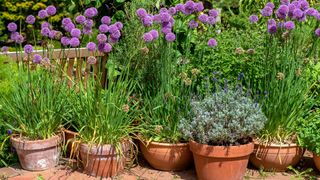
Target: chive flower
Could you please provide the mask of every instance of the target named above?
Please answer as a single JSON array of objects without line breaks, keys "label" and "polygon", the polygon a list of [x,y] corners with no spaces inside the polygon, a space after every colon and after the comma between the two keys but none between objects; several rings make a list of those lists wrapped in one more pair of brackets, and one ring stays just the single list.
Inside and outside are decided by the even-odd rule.
[{"label": "chive flower", "polygon": [[86,44],[88,45],[86,46],[89,52],[90,51],[95,51],[96,49],[96,44],[94,42],[90,42]]},{"label": "chive flower", "polygon": [[115,25],[118,29],[118,30],[122,30],[123,28],[123,24],[120,22],[116,22]]},{"label": "chive flower", "polygon": [[195,3],[195,7],[194,8],[196,12],[202,12],[204,9],[203,3],[201,2],[197,2],[199,3]]},{"label": "chive flower", "polygon": [[104,34],[98,34],[97,36],[97,40],[99,43],[103,43],[107,42],[107,36]]},{"label": "chive flower", "polygon": [[72,29],[70,34],[71,34],[72,37],[76,37],[79,38],[81,34],[81,30],[76,28]]},{"label": "chive flower", "polygon": [[147,42],[151,42],[153,39],[153,37],[151,33],[145,33],[143,36],[144,41]]},{"label": "chive flower", "polygon": [[91,18],[95,17],[98,13],[97,9],[93,7],[89,7],[91,8],[86,9],[84,13],[84,14],[87,18]]},{"label": "chive flower", "polygon": [[66,46],[70,45],[70,41],[68,37],[64,36],[63,36],[60,41],[62,45],[66,47]]},{"label": "chive flower", "polygon": [[72,23],[72,20],[69,18],[63,18],[62,21],[62,25],[65,26],[70,23]]},{"label": "chive flower", "polygon": [[271,8],[272,7],[266,6],[259,12],[263,15],[261,16],[267,17],[272,15],[273,13],[273,9]]},{"label": "chive flower", "polygon": [[33,63],[37,64],[41,64],[40,63],[42,59],[42,56],[38,54],[35,54],[33,57]]},{"label": "chive flower", "polygon": [[51,5],[47,7],[46,10],[47,14],[51,16],[55,15],[56,14],[56,10],[55,6]]},{"label": "chive flower", "polygon": [[82,15],[78,15],[75,20],[76,22],[83,25],[85,23],[86,19],[86,17]]},{"label": "chive flower", "polygon": [[111,18],[108,16],[103,16],[101,19],[101,23],[103,24],[110,25],[111,23]]},{"label": "chive flower", "polygon": [[33,52],[33,48],[32,45],[28,44],[24,46],[24,52],[27,54],[31,54]]},{"label": "chive flower", "polygon": [[136,13],[139,18],[143,18],[147,16],[148,15],[147,11],[143,8],[139,8],[136,12]]},{"label": "chive flower", "polygon": [[109,29],[108,25],[104,24],[101,24],[99,27],[99,31],[102,33],[107,33]]},{"label": "chive flower", "polygon": [[71,47],[78,47],[80,44],[80,40],[76,37],[72,37],[74,38],[71,38],[69,42]]},{"label": "chive flower", "polygon": [[33,15],[28,15],[26,18],[26,23],[28,24],[32,24],[30,25],[34,24],[36,19],[35,18]]},{"label": "chive flower", "polygon": [[40,10],[38,13],[38,15],[40,19],[44,19],[44,18],[48,17],[48,14],[46,10]]},{"label": "chive flower", "polygon": [[315,35],[318,37],[320,37],[320,28],[317,28],[315,31]]},{"label": "chive flower", "polygon": [[210,10],[209,11],[209,16],[211,16],[215,18],[218,17],[219,13],[217,10],[213,9],[212,9]]},{"label": "chive flower", "polygon": [[170,15],[175,15],[177,12],[178,11],[174,8],[176,7],[170,7],[168,11]]},{"label": "chive flower", "polygon": [[291,30],[295,28],[295,23],[292,21],[288,21],[284,23],[284,28],[288,30]]},{"label": "chive flower", "polygon": [[190,25],[188,26],[192,29],[194,29],[198,27],[198,22],[194,20],[191,20],[188,25]]},{"label": "chive flower", "polygon": [[83,34],[87,35],[92,34],[92,28],[90,27],[84,27],[82,31],[83,33]]},{"label": "chive flower", "polygon": [[17,27],[16,23],[12,22],[8,24],[7,27],[10,32],[15,32],[17,29]]},{"label": "chive flower", "polygon": [[175,33],[174,35],[171,31],[169,34],[168,32],[165,36],[166,41],[171,42],[173,42],[176,38]]},{"label": "chive flower", "polygon": [[24,37],[22,35],[18,34],[15,39],[15,42],[18,44],[22,44],[24,41]]},{"label": "chive flower", "polygon": [[210,38],[212,39],[209,39],[207,44],[209,47],[213,47],[212,48],[217,46],[217,42],[214,38]]},{"label": "chive flower", "polygon": [[158,39],[159,35],[159,34],[157,30],[151,30],[149,33],[152,35],[153,39]]},{"label": "chive flower", "polygon": [[3,46],[1,49],[2,54],[3,53],[7,53],[9,49],[9,47],[7,46]]},{"label": "chive flower", "polygon": [[249,18],[249,21],[252,23],[257,23],[259,20],[258,16],[253,14],[253,16],[252,14]]},{"label": "chive flower", "polygon": [[208,20],[208,15],[204,14],[202,14],[198,16],[198,20],[203,23],[206,24]]}]

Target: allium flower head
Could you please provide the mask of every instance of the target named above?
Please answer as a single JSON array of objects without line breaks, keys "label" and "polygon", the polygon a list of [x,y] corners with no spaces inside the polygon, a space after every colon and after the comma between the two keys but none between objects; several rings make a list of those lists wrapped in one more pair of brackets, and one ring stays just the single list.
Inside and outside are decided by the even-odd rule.
[{"label": "allium flower head", "polygon": [[268,19],[268,26],[276,26],[276,21],[272,18],[270,19]]},{"label": "allium flower head", "polygon": [[45,27],[41,29],[41,35],[47,37],[49,36],[50,30],[48,27]]},{"label": "allium flower head", "polygon": [[279,13],[285,15],[287,15],[289,11],[289,7],[286,5],[280,5],[277,11]]},{"label": "allium flower head", "polygon": [[177,13],[177,9],[176,11],[175,7],[170,7],[168,11],[169,14],[171,15],[175,15]]},{"label": "allium flower head", "polygon": [[70,24],[66,24],[64,27],[64,28],[67,32],[71,32],[73,28],[74,30],[75,26],[73,23],[68,23]]},{"label": "allium flower head", "polygon": [[96,49],[96,44],[94,42],[90,42],[86,44],[88,45],[86,46],[89,52],[90,51],[95,51]]},{"label": "allium flower head", "polygon": [[24,46],[24,52],[27,54],[31,54],[33,52],[33,48],[32,45],[28,44]]},{"label": "allium flower head", "polygon": [[319,28],[315,30],[315,35],[318,37],[320,37],[320,28]]},{"label": "allium flower head", "polygon": [[45,28],[45,27],[50,29],[51,27],[51,26],[48,22],[44,22],[41,24],[41,28]]},{"label": "allium flower head", "polygon": [[35,18],[33,15],[28,15],[26,18],[26,23],[29,24],[34,24],[36,19]]},{"label": "allium flower head", "polygon": [[198,16],[198,20],[203,23],[205,23],[203,24],[207,23],[208,19],[208,15],[204,14],[202,14]]},{"label": "allium flower head", "polygon": [[70,45],[70,41],[68,37],[63,36],[60,41],[63,46],[67,46]]},{"label": "allium flower head", "polygon": [[136,12],[136,13],[139,18],[143,18],[148,15],[147,11],[143,8],[139,8]]},{"label": "allium flower head", "polygon": [[153,18],[150,16],[149,15],[145,16],[142,20],[142,22],[145,27],[152,26],[153,22]]},{"label": "allium flower head", "polygon": [[33,59],[33,63],[38,64],[40,64],[42,59],[42,56],[38,54],[34,54]]},{"label": "allium flower head", "polygon": [[194,29],[198,27],[198,22],[194,20],[191,20],[189,23],[189,27],[192,29]]},{"label": "allium flower head", "polygon": [[195,11],[198,12],[202,12],[204,9],[204,7],[202,2],[197,2],[199,3],[195,3]]},{"label": "allium flower head", "polygon": [[208,19],[208,24],[212,25],[216,24],[216,18],[212,16],[209,16]]},{"label": "allium flower head", "polygon": [[180,3],[175,6],[175,7],[177,11],[182,12],[184,11],[184,5]]},{"label": "allium flower head", "polygon": [[51,30],[48,35],[48,36],[50,39],[54,39],[56,36],[57,31],[53,30]]},{"label": "allium flower head", "polygon": [[164,7],[160,9],[159,12],[160,13],[169,13],[167,8],[164,8]]},{"label": "allium flower head", "polygon": [[274,3],[270,2],[269,2],[265,5],[271,8],[272,9],[276,8],[275,7]]},{"label": "allium flower head", "polygon": [[15,41],[17,37],[19,34],[18,32],[12,32],[10,35],[10,39],[14,41]]},{"label": "allium flower head", "polygon": [[271,7],[267,6],[265,7],[260,11],[262,15],[262,16],[267,17],[272,15],[273,13],[273,9]]},{"label": "allium flower head", "polygon": [[88,27],[92,27],[94,23],[95,22],[91,19],[87,19],[84,23],[84,26]]},{"label": "allium flower head", "polygon": [[9,48],[8,46],[4,46],[1,48],[1,52],[6,53],[8,52]]},{"label": "allium flower head", "polygon": [[300,6],[301,10],[305,11],[306,10],[309,8],[309,4],[308,1],[304,0],[300,0],[299,4],[300,2]]},{"label": "allium flower head", "polygon": [[91,18],[95,17],[98,13],[97,9],[93,7],[89,7],[91,8],[86,9],[84,13],[84,14],[87,18]]},{"label": "allium flower head", "polygon": [[109,43],[105,43],[103,48],[103,52],[106,53],[108,53],[112,51],[112,47]]},{"label": "allium flower head", "polygon": [[120,22],[116,22],[115,25],[118,29],[118,30],[122,30],[123,28],[123,24]]},{"label": "allium flower head", "polygon": [[185,3],[184,8],[184,14],[188,15],[193,13],[195,9],[194,10],[195,6],[195,3],[191,0],[189,0]]},{"label": "allium flower head", "polygon": [[70,23],[72,23],[72,20],[69,18],[63,18],[62,21],[62,25],[65,26]]},{"label": "allium flower head", "polygon": [[80,24],[84,24],[86,20],[86,17],[82,15],[78,15],[75,20],[76,22]]},{"label": "allium flower head", "polygon": [[295,28],[295,23],[292,21],[288,21],[284,23],[284,28],[288,30],[291,30]]},{"label": "allium flower head", "polygon": [[97,59],[93,56],[89,56],[87,60],[87,62],[89,65],[93,65],[97,63]]},{"label": "allium flower head", "polygon": [[83,34],[87,35],[92,34],[92,28],[88,27],[84,27],[82,31],[83,33]]},{"label": "allium flower head", "polygon": [[219,13],[217,10],[213,9],[212,9],[210,10],[209,11],[209,16],[211,16],[215,18],[218,17]]},{"label": "allium flower head", "polygon": [[318,11],[317,10],[313,8],[310,8],[306,10],[306,13],[307,15],[316,17],[318,13]]},{"label": "allium flower head", "polygon": [[143,36],[144,41],[147,42],[151,42],[153,39],[153,37],[151,33],[145,33]]},{"label": "allium flower head", "polygon": [[7,25],[7,29],[11,32],[15,32],[17,30],[17,26],[16,23],[12,22]]},{"label": "allium flower head", "polygon": [[103,24],[110,25],[111,23],[111,18],[108,16],[103,16],[101,19],[101,23]]},{"label": "allium flower head", "polygon": [[303,18],[304,14],[305,13],[301,10],[297,8],[293,11],[293,16],[295,19],[299,19]]},{"label": "allium flower head", "polygon": [[104,34],[98,34],[97,36],[97,40],[99,43],[103,43],[107,42],[107,36]]},{"label": "allium flower head", "polygon": [[56,14],[56,10],[55,6],[51,5],[47,7],[46,10],[47,14],[51,16],[55,15]]},{"label": "allium flower head", "polygon": [[80,44],[80,40],[76,37],[72,37],[74,38],[71,38],[69,42],[71,47],[78,47]]},{"label": "allium flower head", "polygon": [[99,27],[99,31],[102,33],[107,33],[109,29],[108,25],[104,24],[101,24]]},{"label": "allium flower head", "polygon": [[157,30],[151,30],[149,33],[152,35],[153,39],[158,39],[159,35],[159,34]]},{"label": "allium flower head", "polygon": [[268,32],[271,34],[275,34],[277,31],[277,26],[275,25],[269,25],[268,28]]},{"label": "allium flower head", "polygon": [[109,26],[109,30],[107,30],[111,33],[113,33],[117,31],[118,29],[118,27],[114,24]]},{"label": "allium flower head", "polygon": [[165,36],[166,41],[171,42],[173,42],[176,38],[175,34],[171,33],[167,33]]},{"label": "allium flower head", "polygon": [[46,10],[40,10],[38,13],[38,15],[40,19],[44,19],[44,18],[48,17],[48,14]]},{"label": "allium flower head", "polygon": [[75,28],[71,30],[71,35],[72,37],[76,37],[79,38],[81,34],[81,30],[76,28]]},{"label": "allium flower head", "polygon": [[207,43],[209,47],[213,47],[217,46],[217,42],[214,38],[210,38],[212,39],[209,39],[208,43]]},{"label": "allium flower head", "polygon": [[118,30],[112,33],[111,34],[110,36],[115,39],[119,39],[121,36],[121,32]]},{"label": "allium flower head", "polygon": [[171,18],[172,18],[170,14],[168,13],[160,13],[161,22],[163,23],[164,22],[170,22]]},{"label": "allium flower head", "polygon": [[172,32],[172,28],[170,27],[162,27],[161,31],[163,34],[167,34]]},{"label": "allium flower head", "polygon": [[260,20],[259,19],[257,15],[252,15],[249,17],[249,21],[252,23],[256,23]]}]

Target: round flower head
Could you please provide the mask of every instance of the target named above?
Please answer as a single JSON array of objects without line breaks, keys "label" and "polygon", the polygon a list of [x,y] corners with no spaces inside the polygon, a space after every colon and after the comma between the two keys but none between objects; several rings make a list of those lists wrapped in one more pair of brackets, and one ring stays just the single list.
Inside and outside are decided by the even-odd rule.
[{"label": "round flower head", "polygon": [[60,41],[63,46],[67,46],[71,43],[70,42],[69,38],[64,36],[65,37],[62,37]]},{"label": "round flower head", "polygon": [[99,31],[102,33],[107,33],[109,29],[108,25],[104,24],[101,24],[99,27]]},{"label": "round flower head", "polygon": [[275,7],[274,3],[270,2],[269,2],[265,5],[271,8],[272,9],[276,8]]},{"label": "round flower head", "polygon": [[50,29],[51,25],[47,22],[43,22],[41,25],[41,28],[45,28],[45,27]]},{"label": "round flower head", "polygon": [[57,31],[53,30],[51,30],[48,35],[48,36],[50,39],[54,39],[56,36]]},{"label": "round flower head", "polygon": [[176,11],[183,12],[184,10],[184,5],[180,3],[175,6]]},{"label": "round flower head", "polygon": [[84,15],[88,18],[92,18],[98,14],[98,12],[96,8],[92,7],[87,9],[86,9],[84,13]]},{"label": "round flower head", "polygon": [[89,65],[93,65],[97,63],[97,59],[93,56],[89,56],[87,60],[87,62]]},{"label": "round flower head", "polygon": [[195,3],[191,0],[190,0],[186,2],[184,6],[184,14],[188,15],[193,13],[195,9],[194,10],[195,6]]},{"label": "round flower head", "polygon": [[309,8],[309,4],[308,1],[304,0],[300,0],[300,8],[304,11],[308,9]]},{"label": "round flower head", "polygon": [[110,36],[115,39],[119,39],[121,36],[121,32],[118,30],[112,33],[111,34]]},{"label": "round flower head", "polygon": [[194,20],[191,20],[188,25],[190,25],[188,26],[192,29],[194,29],[198,27],[198,22]]},{"label": "round flower head", "polygon": [[84,26],[88,27],[92,27],[94,23],[95,22],[91,19],[87,19],[84,23]]},{"label": "round flower head", "polygon": [[90,42],[86,44],[88,45],[86,46],[89,52],[90,51],[95,51],[96,49],[96,44],[94,42]]},{"label": "round flower head", "polygon": [[273,18],[268,20],[268,25],[270,26],[274,25],[272,26],[276,26],[276,22]]},{"label": "round flower head", "polygon": [[56,10],[55,6],[51,5],[47,7],[46,10],[47,14],[51,16],[55,15],[56,14]]},{"label": "round flower head", "polygon": [[170,7],[168,11],[170,15],[175,15],[177,12],[178,11],[174,8],[176,7]]},{"label": "round flower head", "polygon": [[72,37],[74,38],[71,38],[69,42],[71,47],[78,47],[80,44],[80,42],[78,38],[76,37]]},{"label": "round flower head", "polygon": [[208,43],[207,43],[209,47],[213,47],[217,46],[217,41],[213,38],[212,38],[208,40]]},{"label": "round flower head", "polygon": [[10,39],[14,41],[15,41],[17,37],[19,34],[18,32],[12,32],[10,35]]},{"label": "round flower head", "polygon": [[47,11],[45,10],[40,10],[38,13],[39,18],[42,19],[46,18],[48,15]]},{"label": "round flower head", "polygon": [[320,28],[319,28],[315,30],[315,35],[318,37],[320,37]]},{"label": "round flower head", "polygon": [[269,25],[268,28],[268,32],[271,34],[275,34],[277,31],[277,26],[275,25]]},{"label": "round flower head", "polygon": [[202,2],[197,2],[199,3],[195,3],[195,11],[198,12],[202,12],[204,9],[204,7]]},{"label": "round flower head", "polygon": [[171,33],[169,33],[165,35],[165,37],[166,41],[171,42],[173,42],[176,38],[175,34]]},{"label": "round flower head", "polygon": [[278,9],[277,10],[278,13],[280,14],[287,15],[289,11],[289,7],[286,5],[280,5]]},{"label": "round flower head", "polygon": [[151,33],[145,33],[143,36],[144,41],[147,42],[151,42],[153,39],[153,37]]},{"label": "round flower head", "polygon": [[204,14],[200,14],[202,15],[198,16],[198,20],[203,23],[207,23],[208,19],[208,15]]},{"label": "round flower head", "polygon": [[71,32],[73,28],[74,30],[75,26],[73,23],[68,23],[70,24],[66,24],[64,27],[64,28],[67,32]]},{"label": "round flower head", "polygon": [[27,54],[31,54],[33,52],[33,48],[32,45],[28,44],[24,46],[24,52]]},{"label": "round flower head", "polygon": [[313,8],[310,8],[306,10],[306,15],[312,16],[316,17],[318,13],[318,11],[317,10]]},{"label": "round flower head", "polygon": [[33,15],[28,15],[26,18],[26,23],[29,24],[34,24],[36,19],[35,18]]},{"label": "round flower head", "polygon": [[108,40],[109,43],[116,43],[120,40],[111,36],[110,37]]},{"label": "round flower head", "polygon": [[299,19],[303,18],[304,14],[305,13],[301,10],[297,8],[293,11],[293,16],[295,19]]},{"label": "round flower head", "polygon": [[40,64],[42,59],[42,56],[38,54],[35,54],[33,57],[33,63],[38,64]]},{"label": "round flower head", "polygon": [[123,28],[123,24],[120,22],[116,22],[115,25],[118,29],[118,30],[122,30]]},{"label": "round flower head", "polygon": [[84,24],[86,20],[86,17],[82,15],[78,15],[75,20],[76,22],[80,24]]},{"label": "round flower head", "polygon": [[104,34],[98,34],[97,36],[97,40],[99,43],[103,43],[107,42],[107,36]]},{"label": "round flower head", "polygon": [[1,48],[1,52],[6,53],[7,53],[9,49],[8,46],[4,46]]},{"label": "round flower head", "polygon": [[170,14],[168,13],[160,13],[161,22],[163,23],[166,22],[170,22],[171,18],[172,18]]},{"label": "round flower head", "polygon": [[103,24],[110,25],[111,23],[111,18],[108,16],[103,16],[101,19],[101,23]]},{"label": "round flower head", "polygon": [[292,21],[288,21],[284,23],[284,28],[288,30],[291,30],[295,28],[295,23]]},{"label": "round flower head", "polygon": [[148,15],[146,10],[143,8],[139,8],[136,12],[136,13],[139,18],[143,18]]},{"label": "round flower head", "polygon": [[161,31],[163,34],[167,34],[172,32],[172,28],[170,27],[163,27],[161,30]]},{"label": "round flower head", "polygon": [[167,8],[161,8],[159,11],[159,13],[169,13],[169,12]]},{"label": "round flower head", "polygon": [[256,23],[260,20],[259,19],[257,15],[252,15],[249,17],[249,21],[252,23]]},{"label": "round flower head", "polygon": [[72,23],[72,20],[69,18],[63,18],[62,21],[62,25],[65,26],[70,23]]},{"label": "round flower head", "polygon": [[318,12],[318,14],[316,16],[317,20],[320,21],[320,12]]},{"label": "round flower head", "polygon": [[219,13],[217,10],[213,9],[212,9],[210,10],[209,11],[209,16],[211,16],[215,18],[218,17]]},{"label": "round flower head", "polygon": [[103,52],[106,53],[108,53],[112,51],[112,47],[109,43],[105,43],[103,48]]},{"label": "round flower head", "polygon": [[216,23],[216,18],[215,18],[211,16],[208,17],[208,22],[207,23],[211,25],[217,24]]},{"label": "round flower head", "polygon": [[271,7],[267,6],[265,8],[264,6],[264,10],[263,8],[260,12],[262,15],[263,16],[265,17],[270,16],[273,14],[273,9]]},{"label": "round flower head", "polygon": [[71,30],[71,35],[72,37],[76,37],[79,38],[81,34],[81,30],[76,28],[75,28]]},{"label": "round flower head", "polygon": [[49,28],[45,27],[41,29],[41,35],[47,37],[49,36],[50,30]]},{"label": "round flower head", "polygon": [[159,35],[159,34],[157,30],[151,30],[149,33],[152,35],[153,39],[158,39]]},{"label": "round flower head", "polygon": [[109,31],[111,33],[113,33],[118,30],[118,27],[117,26],[113,24],[114,25],[110,25],[109,28],[108,32]]},{"label": "round flower head", "polygon": [[7,27],[10,32],[15,32],[17,29],[17,27],[16,23],[12,22],[8,24]]},{"label": "round flower head", "polygon": [[87,35],[92,34],[92,28],[88,27],[84,27],[82,31],[83,33],[83,34]]},{"label": "round flower head", "polygon": [[152,26],[153,22],[153,18],[152,17],[147,15],[148,16],[145,16],[142,20],[142,22],[145,27]]}]

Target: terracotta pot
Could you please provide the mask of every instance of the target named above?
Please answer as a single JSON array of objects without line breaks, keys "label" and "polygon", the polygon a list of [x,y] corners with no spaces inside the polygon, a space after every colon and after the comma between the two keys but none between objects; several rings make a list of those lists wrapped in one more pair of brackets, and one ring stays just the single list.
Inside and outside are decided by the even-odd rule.
[{"label": "terracotta pot", "polygon": [[140,141],[140,148],[144,157],[152,167],[159,170],[168,171],[179,171],[184,170],[191,166],[193,161],[192,154],[190,150],[189,151],[189,147],[188,143],[179,143],[177,144],[150,142],[147,147],[145,144]]},{"label": "terracotta pot", "polygon": [[250,154],[252,153],[254,145],[251,143],[243,145],[235,146],[212,146],[198,143],[194,141],[189,141],[190,149],[193,153],[194,160],[198,179],[201,180],[242,180],[245,174]]},{"label": "terracotta pot", "polygon": [[67,147],[66,151],[66,155],[69,159],[69,157],[72,158],[76,157],[78,155],[79,147],[78,149],[79,144],[75,142],[74,141],[74,140],[79,134],[76,132],[65,129],[63,129],[64,136],[65,140],[64,143],[65,143]]},{"label": "terracotta pot", "polygon": [[126,159],[125,154],[129,151],[130,145],[129,147],[128,143],[123,143],[122,147],[123,155],[117,154],[115,146],[111,145],[104,145],[100,146],[84,144],[82,143],[80,146],[80,156],[82,160],[84,168],[85,173],[95,177],[99,177],[104,178],[111,177],[115,176],[119,172],[123,170],[126,162]]},{"label": "terracotta pot", "polygon": [[268,171],[277,171],[279,172],[286,171],[288,166],[294,166],[298,164],[304,153],[304,149],[300,147],[296,144],[281,144],[283,145],[275,144],[260,144],[256,141],[254,144],[254,151],[252,155],[250,157],[250,162],[257,168],[263,168],[263,170]]},{"label": "terracotta pot", "polygon": [[26,170],[33,171],[39,171],[48,169],[56,166],[59,162],[60,150],[61,136],[56,135],[51,138],[44,140],[40,140],[30,141],[21,139],[19,136],[14,135],[10,138],[12,146],[15,148],[20,162],[21,167]]},{"label": "terracotta pot", "polygon": [[320,172],[320,156],[315,154],[313,154],[313,159],[316,167]]}]

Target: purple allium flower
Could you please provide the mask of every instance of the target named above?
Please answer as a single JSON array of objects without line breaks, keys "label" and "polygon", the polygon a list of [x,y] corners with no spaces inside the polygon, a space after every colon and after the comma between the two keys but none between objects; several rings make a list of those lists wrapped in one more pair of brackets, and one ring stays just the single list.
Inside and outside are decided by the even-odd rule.
[{"label": "purple allium flower", "polygon": [[196,12],[202,12],[204,9],[203,3],[201,2],[197,2],[199,3],[195,3],[195,7],[194,7]]},{"label": "purple allium flower", "polygon": [[188,15],[193,13],[195,9],[194,10],[195,6],[195,3],[191,0],[190,0],[186,2],[184,6],[184,14]]},{"label": "purple allium flower", "polygon": [[8,135],[11,135],[12,134],[12,130],[10,129],[8,129],[7,132]]},{"label": "purple allium flower", "polygon": [[96,44],[93,42],[89,42],[89,44],[88,42],[86,46],[88,50],[89,51],[95,51],[96,49]]},{"label": "purple allium flower", "polygon": [[108,16],[103,16],[101,19],[101,23],[103,24],[110,25],[111,23],[111,18]]},{"label": "purple allium flower", "polygon": [[17,26],[16,23],[12,22],[10,22],[7,26],[8,30],[11,32],[15,32],[17,30]]},{"label": "purple allium flower", "polygon": [[97,36],[97,40],[99,43],[103,43],[107,42],[107,36],[104,34],[98,34]]},{"label": "purple allium flower", "polygon": [[290,0],[281,0],[281,4],[285,5],[289,5],[290,4]]},{"label": "purple allium flower", "polygon": [[112,51],[112,46],[108,43],[104,43],[103,51],[104,53],[108,53]]},{"label": "purple allium flower", "polygon": [[109,43],[116,43],[120,40],[119,39],[113,38],[111,35],[110,38],[108,40]]},{"label": "purple allium flower", "polygon": [[148,15],[146,10],[143,8],[139,8],[136,12],[136,13],[139,18],[143,18]]},{"label": "purple allium flower", "polygon": [[114,24],[109,26],[109,30],[107,30],[111,33],[113,33],[118,30],[118,27]]},{"label": "purple allium flower", "polygon": [[159,13],[169,13],[169,12],[167,8],[161,8],[159,11]]},{"label": "purple allium flower", "polygon": [[276,8],[275,7],[274,3],[270,2],[269,2],[265,5],[271,8],[272,9]]},{"label": "purple allium flower", "polygon": [[70,45],[70,41],[68,37],[63,36],[61,39],[61,44],[64,46],[66,46]]},{"label": "purple allium flower", "polygon": [[293,16],[295,19],[299,19],[303,18],[304,14],[305,13],[301,10],[297,8],[293,11]]},{"label": "purple allium flower", "polygon": [[158,39],[159,35],[159,34],[157,30],[151,30],[149,33],[152,35],[153,39]]},{"label": "purple allium flower", "polygon": [[84,26],[92,28],[91,27],[93,26],[94,22],[92,19],[88,19],[84,22]]},{"label": "purple allium flower", "polygon": [[316,17],[318,13],[318,11],[317,10],[313,8],[310,8],[306,10],[306,13],[307,15]]},{"label": "purple allium flower", "polygon": [[33,59],[33,63],[37,64],[41,64],[40,63],[42,59],[42,56],[38,54],[34,54]]},{"label": "purple allium flower", "polygon": [[62,25],[65,26],[70,23],[72,23],[72,20],[69,18],[63,18],[62,21]]},{"label": "purple allium flower", "polygon": [[192,29],[194,29],[198,27],[198,22],[194,20],[191,20],[188,25],[190,25],[188,26]]},{"label": "purple allium flower", "polygon": [[98,14],[98,12],[96,8],[92,7],[91,7],[87,9],[86,9],[84,13],[84,15],[88,18],[92,18]]},{"label": "purple allium flower", "polygon": [[112,33],[111,33],[110,37],[114,38],[115,39],[119,39],[121,36],[121,32],[118,30],[116,31]]},{"label": "purple allium flower", "polygon": [[249,21],[252,23],[256,23],[260,20],[259,19],[257,15],[252,15],[249,17]]},{"label": "purple allium flower", "polygon": [[54,39],[56,36],[57,31],[53,30],[51,30],[48,35],[48,36],[50,39]]},{"label": "purple allium flower", "polygon": [[295,28],[295,23],[292,21],[288,21],[284,23],[284,28],[288,30],[291,30]]},{"label": "purple allium flower", "polygon": [[49,28],[45,27],[41,29],[41,35],[47,37],[49,36],[50,30]]},{"label": "purple allium flower", "polygon": [[81,34],[81,30],[76,28],[72,29],[70,34],[71,34],[72,37],[76,37],[79,38]]},{"label": "purple allium flower", "polygon": [[68,23],[70,24],[66,24],[64,27],[64,28],[67,32],[71,32],[73,28],[74,30],[75,26],[73,23]]},{"label": "purple allium flower", "polygon": [[271,26],[276,26],[276,21],[272,18],[270,19],[268,19],[268,25]]},{"label": "purple allium flower", "polygon": [[157,14],[152,17],[153,21],[154,22],[161,23],[161,18],[160,14]]},{"label": "purple allium flower", "polygon": [[115,25],[118,29],[118,30],[122,30],[123,28],[123,24],[120,22],[116,22]]},{"label": "purple allium flower", "polygon": [[285,28],[284,25],[286,23],[282,22],[280,22],[277,24],[277,28],[280,29]]},{"label": "purple allium flower", "polygon": [[161,22],[170,22],[171,18],[172,18],[170,14],[168,13],[160,13]]},{"label": "purple allium flower", "polygon": [[86,17],[82,15],[78,15],[75,20],[76,22],[80,24],[84,24],[86,20]]},{"label": "purple allium flower", "polygon": [[279,14],[281,16],[286,16],[287,15],[289,11],[289,7],[286,5],[280,5],[278,9],[277,10],[277,14]]},{"label": "purple allium flower", "polygon": [[320,21],[320,12],[318,12],[318,14],[316,16],[317,20]]},{"label": "purple allium flower", "polygon": [[273,14],[273,9],[271,7],[267,6],[265,8],[264,6],[264,10],[263,8],[260,12],[262,15],[263,16],[265,17],[270,16]]},{"label": "purple allium flower", "polygon": [[46,10],[47,14],[51,16],[55,15],[56,14],[56,10],[55,6],[51,5],[47,7]]},{"label": "purple allium flower", "polygon": [[318,37],[320,37],[320,28],[317,28],[315,31],[315,35]]},{"label": "purple allium flower", "polygon": [[10,39],[14,41],[15,41],[17,37],[19,34],[18,32],[12,32],[10,35]]},{"label": "purple allium flower", "polygon": [[143,36],[144,41],[147,42],[151,42],[153,39],[153,37],[151,33],[145,33]]},{"label": "purple allium flower", "polygon": [[172,28],[170,27],[163,27],[161,30],[161,31],[163,34],[167,34],[172,32]]},{"label": "purple allium flower", "polygon": [[71,47],[78,47],[80,44],[80,40],[76,37],[72,37],[74,38],[71,38],[69,42]]},{"label": "purple allium flower", "polygon": [[175,15],[177,13],[177,9],[176,11],[175,7],[170,7],[168,11],[169,14],[171,15]]},{"label": "purple allium flower", "polygon": [[211,16],[215,18],[218,17],[219,13],[217,10],[213,9],[212,9],[210,10],[209,11],[209,16]]},{"label": "purple allium flower", "polygon": [[183,12],[184,10],[184,5],[180,3],[175,6],[176,11]]},{"label": "purple allium flower", "polygon": [[43,22],[41,25],[41,28],[45,28],[45,27],[50,29],[51,25],[47,22]]},{"label": "purple allium flower", "polygon": [[275,34],[277,31],[277,26],[275,25],[269,25],[268,28],[268,32],[271,34]]},{"label": "purple allium flower", "polygon": [[88,27],[84,27],[82,31],[83,33],[83,34],[87,35],[92,34],[92,28]]},{"label": "purple allium flower", "polygon": [[42,19],[46,18],[48,15],[47,11],[45,10],[40,10],[38,13],[39,18]]},{"label": "purple allium flower", "polygon": [[1,52],[6,53],[8,52],[9,48],[8,46],[4,46],[1,48]]},{"label": "purple allium flower", "polygon": [[104,24],[101,24],[99,27],[99,31],[102,33],[107,33],[109,29],[108,25]]},{"label": "purple allium flower", "polygon": [[208,15],[204,14],[200,14],[202,15],[198,16],[198,20],[203,23],[207,23],[208,19]]},{"label": "purple allium flower", "polygon": [[34,24],[36,19],[35,18],[33,15],[28,15],[26,18],[26,23],[30,24]]},{"label": "purple allium flower", "polygon": [[171,42],[173,42],[176,38],[175,34],[171,33],[167,33],[165,36],[166,41]]},{"label": "purple allium flower", "polygon": [[212,16],[209,16],[208,19],[208,24],[212,25],[216,24],[216,18]]},{"label": "purple allium flower", "polygon": [[97,63],[97,59],[93,56],[89,56],[87,60],[87,62],[89,65],[93,65]]},{"label": "purple allium flower", "polygon": [[32,45],[28,44],[24,46],[24,52],[27,54],[31,54],[33,52],[33,48]]},{"label": "purple allium flower", "polygon": [[217,41],[213,38],[209,39],[209,40],[207,44],[209,47],[216,47],[217,45]]},{"label": "purple allium flower", "polygon": [[309,8],[309,4],[308,1],[304,0],[300,0],[300,6],[301,10],[305,11],[306,10]]},{"label": "purple allium flower", "polygon": [[152,26],[153,22],[153,18],[150,16],[149,15],[145,16],[143,19],[142,17],[142,22],[145,27]]}]

